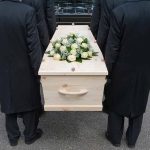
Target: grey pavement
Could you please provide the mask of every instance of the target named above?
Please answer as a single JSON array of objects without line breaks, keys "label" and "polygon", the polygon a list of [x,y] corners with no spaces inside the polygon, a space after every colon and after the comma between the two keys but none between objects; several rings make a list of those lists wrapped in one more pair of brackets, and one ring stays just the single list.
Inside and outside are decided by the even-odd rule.
[{"label": "grey pavement", "polygon": [[[41,118],[40,122],[39,127],[43,129],[44,133],[43,137],[38,141],[32,145],[28,146],[24,144],[24,138],[25,137],[21,136],[18,146],[13,148],[9,146],[5,129],[5,122],[4,115],[0,113],[0,150],[128,150],[128,149],[125,143],[125,136],[123,137],[122,144],[120,148],[116,148],[111,145],[104,137],[104,133],[106,129],[107,119],[107,115],[104,114],[100,112],[48,112]],[[146,114],[145,113],[142,131],[136,146],[135,150],[150,150],[150,101],[149,101]],[[23,125],[21,120],[18,120],[19,124],[21,128],[22,133],[23,131]],[[125,124],[125,127],[127,127],[127,119]]]}]

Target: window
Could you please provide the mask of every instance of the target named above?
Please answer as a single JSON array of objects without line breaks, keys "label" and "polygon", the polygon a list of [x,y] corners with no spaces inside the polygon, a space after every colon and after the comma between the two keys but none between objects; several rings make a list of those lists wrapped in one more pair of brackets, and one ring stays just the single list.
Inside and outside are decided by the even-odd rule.
[{"label": "window", "polygon": [[93,6],[93,1],[91,0],[55,0],[55,9],[56,15],[90,15],[92,14]]}]

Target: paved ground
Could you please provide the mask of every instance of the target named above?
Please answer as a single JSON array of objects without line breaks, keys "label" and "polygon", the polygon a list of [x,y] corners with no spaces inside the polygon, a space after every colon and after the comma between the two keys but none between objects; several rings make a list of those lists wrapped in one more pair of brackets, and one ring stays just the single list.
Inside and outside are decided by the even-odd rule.
[{"label": "paved ground", "polygon": [[[121,147],[117,149],[110,145],[110,143],[106,141],[104,136],[104,132],[106,128],[107,118],[107,116],[102,113],[98,112],[53,112],[49,113],[46,113],[41,119],[40,124],[39,126],[43,129],[45,134],[43,136],[40,140],[31,146],[27,146],[25,145],[23,139],[23,135],[21,138],[17,147],[13,148],[10,147],[7,141],[7,138],[4,126],[5,122],[3,114],[0,114],[0,150],[128,150],[125,143],[124,136],[123,138],[122,145]],[[147,112],[144,119],[143,128],[136,147],[135,150],[150,150],[150,100],[149,102]],[[23,130],[23,126],[21,120],[19,120],[19,123],[21,127],[22,132]],[[127,120],[126,123],[127,125]]]}]

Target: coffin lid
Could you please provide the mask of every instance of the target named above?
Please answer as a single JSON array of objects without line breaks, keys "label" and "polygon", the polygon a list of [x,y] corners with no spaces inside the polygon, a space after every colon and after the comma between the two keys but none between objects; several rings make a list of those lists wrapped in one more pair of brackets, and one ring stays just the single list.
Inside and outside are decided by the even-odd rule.
[{"label": "coffin lid", "polygon": [[[99,56],[94,57],[90,60],[85,60],[81,63],[76,62],[70,63],[69,63],[66,61],[60,61],[52,60],[54,59],[50,57],[49,58],[47,54],[44,55],[42,63],[39,71],[39,75],[45,76],[50,75],[107,75],[108,73],[103,57],[101,52],[96,42],[95,43],[95,39],[91,32],[88,25],[79,25],[75,26],[69,25],[60,25],[62,26],[58,26],[56,31],[52,39],[52,41],[53,41],[61,37],[63,37],[67,35],[72,32],[79,33],[84,36],[88,38],[90,41],[91,46],[93,47],[94,51],[99,52]],[[50,41],[49,47],[48,45],[47,51],[52,49],[52,45]]]}]

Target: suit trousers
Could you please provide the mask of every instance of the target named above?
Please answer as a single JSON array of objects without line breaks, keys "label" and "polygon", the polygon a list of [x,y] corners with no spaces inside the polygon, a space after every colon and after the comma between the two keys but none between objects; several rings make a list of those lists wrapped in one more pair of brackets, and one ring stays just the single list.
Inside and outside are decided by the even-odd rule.
[{"label": "suit trousers", "polygon": [[[23,123],[25,127],[24,133],[25,139],[25,140],[29,140],[33,138],[36,134],[37,127],[39,122],[39,110],[34,110],[34,111],[19,113],[20,114],[22,115]],[[6,129],[8,137],[10,141],[14,141],[18,139],[20,136],[20,132],[19,127],[17,121],[17,119],[18,113],[15,114],[6,114]]]},{"label": "suit trousers", "polygon": [[[125,117],[123,116],[121,116],[116,113],[111,112],[108,117],[108,121],[107,132],[109,136],[113,143],[121,143],[121,141],[124,129],[124,123]],[[143,113],[142,115],[135,117],[128,117],[128,122],[129,120],[128,127],[126,134],[126,139],[128,143],[128,144],[133,145],[135,145],[141,130],[142,123],[143,119]]]}]

